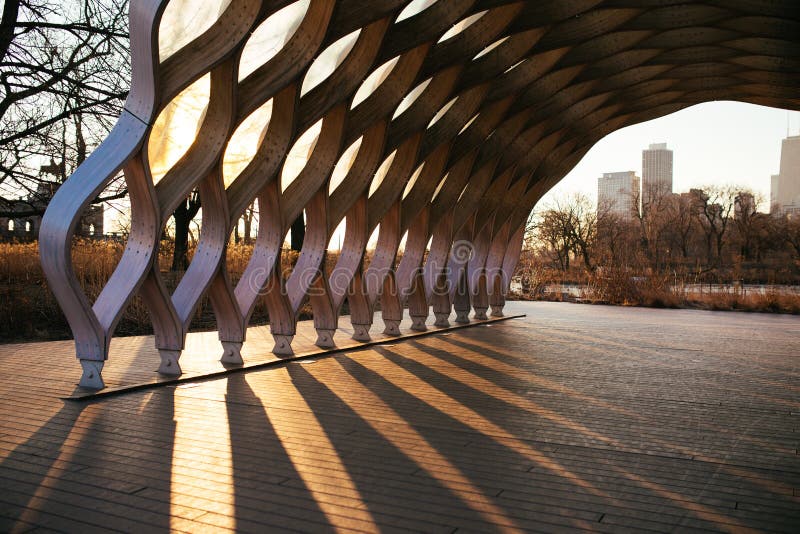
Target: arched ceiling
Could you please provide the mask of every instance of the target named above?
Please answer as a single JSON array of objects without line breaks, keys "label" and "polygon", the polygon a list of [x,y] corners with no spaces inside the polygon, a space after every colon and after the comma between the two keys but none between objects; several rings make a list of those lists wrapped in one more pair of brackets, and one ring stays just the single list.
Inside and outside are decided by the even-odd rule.
[{"label": "arched ceiling", "polygon": [[[175,52],[160,65],[162,106],[192,79],[213,69],[218,63],[240,56],[252,29],[282,23],[281,14],[293,9],[292,23],[297,29],[267,61],[229,88],[235,95],[235,124],[283,90],[296,109],[285,132],[290,144],[337,106],[344,106],[342,132],[329,151],[338,155],[381,122],[382,161],[405,143],[414,142],[412,169],[446,152],[437,172],[428,172],[415,182],[407,203],[427,201],[443,177],[465,157],[474,158],[466,182],[485,165],[492,165],[491,183],[510,173],[509,185],[491,194],[504,196],[505,211],[520,220],[542,194],[564,176],[596,141],[616,129],[673,112],[701,102],[726,99],[791,109],[800,108],[800,4],[788,1],[709,1],[689,3],[665,0],[624,1],[572,0],[519,1],[483,0],[360,1],[248,2],[234,1],[221,5],[218,20],[203,23],[209,28]],[[354,96],[363,81],[390,60],[369,97],[352,106]],[[307,92],[300,88],[308,70],[328,61],[330,74]],[[192,1],[174,0],[161,23],[161,32],[191,9]],[[402,99],[412,92],[416,98],[401,114],[396,112]],[[213,135],[214,123],[199,130],[198,137]],[[282,148],[267,135],[265,143]],[[385,196],[396,197],[399,184]]]},{"label": "arched ceiling", "polygon": [[[711,100],[733,100],[790,109],[800,108],[800,5],[793,1],[708,1],[704,2],[561,0],[527,2],[448,0],[415,2],[343,0],[339,2],[311,1],[297,31],[278,54],[237,85],[239,118],[292,83],[299,85],[309,66],[329,47],[352,32],[361,30],[353,47],[329,77],[298,99],[291,137],[295,138],[337,105],[348,106],[363,80],[389,60],[397,61],[371,96],[345,113],[339,153],[381,121],[385,121],[382,159],[419,135],[412,168],[429,161],[443,145],[447,154],[439,173],[430,172],[416,181],[409,202],[428,197],[444,175],[465,157],[474,157],[469,176],[486,165],[493,165],[491,183],[511,172],[508,186],[491,192],[502,196],[506,211],[521,220],[540,196],[569,171],[595,142],[613,130]],[[173,57],[186,65],[191,51],[199,50],[220,25],[238,3],[233,1],[214,26]],[[265,2],[254,19],[253,27],[290,2]],[[402,98],[428,79],[425,88],[402,114],[393,116]],[[431,120],[446,106],[446,110],[431,127]]]}]

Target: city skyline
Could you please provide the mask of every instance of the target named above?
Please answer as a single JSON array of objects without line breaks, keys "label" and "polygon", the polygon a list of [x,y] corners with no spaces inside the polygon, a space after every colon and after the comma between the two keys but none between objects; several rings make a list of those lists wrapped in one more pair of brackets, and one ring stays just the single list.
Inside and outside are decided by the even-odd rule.
[{"label": "city skyline", "polygon": [[575,193],[585,194],[593,204],[597,204],[597,179],[605,173],[631,171],[642,176],[642,151],[655,143],[666,143],[674,153],[673,192],[679,193],[707,185],[739,185],[753,190],[764,201],[759,205],[762,211],[769,211],[771,176],[778,173],[782,140],[787,137],[787,116],[791,135],[797,135],[800,130],[800,113],[780,109],[728,101],[719,101],[697,105],[673,114],[618,130],[602,139],[589,151],[573,170],[542,198],[537,207],[545,207],[556,199]]},{"label": "city skyline", "polygon": [[640,189],[640,177],[633,171],[616,172],[604,173],[598,180],[598,191],[597,209],[607,211],[615,214],[626,219],[632,218],[634,214],[634,205],[638,208]]},{"label": "city skyline", "polygon": [[641,195],[643,205],[650,202],[654,199],[658,198],[664,194],[673,192],[673,151],[668,148],[668,143],[663,142],[659,143],[651,143],[648,148],[642,150]]},{"label": "city skyline", "polygon": [[770,203],[771,212],[779,213],[800,213],[800,135],[788,137],[782,141],[780,168],[779,173],[772,176],[771,182]]}]

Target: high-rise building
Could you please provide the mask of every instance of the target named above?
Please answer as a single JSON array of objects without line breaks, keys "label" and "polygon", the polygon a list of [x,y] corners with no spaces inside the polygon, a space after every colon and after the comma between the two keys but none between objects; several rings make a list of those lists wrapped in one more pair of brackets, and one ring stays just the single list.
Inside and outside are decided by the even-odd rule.
[{"label": "high-rise building", "polygon": [[598,180],[598,211],[616,214],[629,219],[637,212],[640,187],[640,180],[634,171],[605,173]]},{"label": "high-rise building", "polygon": [[672,150],[667,149],[667,143],[657,143],[655,144],[650,144],[648,149],[642,150],[642,196],[643,202],[648,203],[652,200],[663,196],[672,193],[673,183],[673,154]]},{"label": "high-rise building", "polygon": [[796,136],[789,136],[782,141],[779,174],[772,176],[770,197],[771,203],[771,213],[780,215],[788,213],[800,213],[800,135]]}]

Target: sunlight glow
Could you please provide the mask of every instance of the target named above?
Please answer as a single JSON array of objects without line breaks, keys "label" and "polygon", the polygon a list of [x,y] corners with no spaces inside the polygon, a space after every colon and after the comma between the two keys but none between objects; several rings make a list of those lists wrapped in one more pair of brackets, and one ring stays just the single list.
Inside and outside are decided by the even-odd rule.
[{"label": "sunlight glow", "polygon": [[446,32],[441,36],[437,43],[441,43],[459,34],[476,22],[487,13],[487,9],[478,13],[472,15],[456,23]]},{"label": "sunlight glow", "polygon": [[226,189],[246,167],[254,157],[267,131],[272,112],[273,102],[271,98],[247,117],[238,127],[231,138],[226,148],[223,159],[223,179]]},{"label": "sunlight glow", "polygon": [[[170,530],[182,530],[182,509],[187,506],[197,505],[197,499],[201,497],[192,497],[202,488],[202,498],[214,501],[215,513],[235,521],[236,512],[233,490],[235,486],[228,414],[225,402],[201,399],[184,390],[176,389],[174,395],[174,441],[172,449],[172,464],[170,470]],[[198,440],[202,440],[205,448],[206,463],[213,464],[215,473],[213,486],[198,478],[197,460],[198,456],[194,452],[198,447]],[[192,417],[192,415],[200,409],[204,417]]]},{"label": "sunlight glow", "polygon": [[284,192],[288,187],[297,177],[305,166],[312,153],[317,141],[322,127],[323,119],[321,119],[306,130],[295,143],[287,155],[281,174],[281,191]]},{"label": "sunlight glow", "polygon": [[377,170],[370,185],[368,193],[368,197],[371,197],[376,190],[380,187],[388,172],[397,153],[397,150],[394,150],[381,164]]},{"label": "sunlight glow", "polygon": [[260,24],[248,39],[241,56],[238,77],[240,81],[274,57],[292,37],[301,23],[311,0],[299,0],[279,10]]},{"label": "sunlight glow", "polygon": [[[64,440],[65,443],[81,443],[90,438],[92,434],[93,425],[101,411],[101,406],[95,405],[80,412]],[[46,473],[41,474],[43,478],[56,479],[63,475],[63,465],[69,465],[76,453],[80,453],[80,448],[72,447],[62,447],[56,453],[55,457],[46,469]],[[48,500],[56,487],[46,484],[38,484],[30,497],[30,501],[40,500]],[[36,522],[39,512],[35,507],[25,507],[18,517],[19,525]]]},{"label": "sunlight glow", "polygon": [[167,5],[161,19],[158,34],[159,57],[162,62],[177,51],[184,47],[211,27],[218,19],[231,2],[231,0],[171,0]]},{"label": "sunlight glow", "polygon": [[371,95],[385,80],[391,72],[399,60],[400,56],[396,57],[386,62],[369,74],[354,95],[350,108],[353,109]]},{"label": "sunlight glow", "polygon": [[[379,364],[384,368],[378,371],[384,379],[407,391],[412,391],[419,400],[457,420],[461,423],[485,435],[493,436],[496,441],[509,443],[517,450],[531,461],[548,469],[552,472],[571,481],[597,496],[608,497],[608,495],[590,482],[583,479],[565,467],[519,439],[512,433],[473,410],[389,359],[385,359]],[[436,359],[437,371],[482,392],[507,401],[508,397],[504,395],[499,397],[491,391],[499,387],[493,383],[462,369],[457,374],[465,373],[476,382],[468,382],[451,374],[454,366],[440,359]],[[372,369],[374,362],[365,359],[362,364]],[[388,348],[386,350],[395,354],[400,358],[408,357]],[[492,385],[489,390],[482,389],[487,383]]]},{"label": "sunlight glow", "polygon": [[[357,511],[353,508],[348,508],[352,513],[343,515],[341,506],[336,502],[331,502],[331,479],[325,475],[320,476],[319,471],[313,464],[309,464],[305,448],[290,444],[297,438],[293,426],[275,423],[273,427],[278,439],[283,443],[286,453],[304,484],[334,530],[353,530],[353,520],[360,522],[361,529],[365,528],[369,531],[377,531],[378,527],[368,509]],[[309,406],[302,393],[294,385],[288,384],[277,391],[268,389],[256,389],[265,411],[276,405],[282,406],[291,405],[295,411],[298,424],[302,426],[304,432],[313,436],[313,447],[316,453],[325,455],[328,470],[337,473],[336,484],[347,497],[363,503],[363,498],[348,472],[347,467],[342,461],[339,452],[328,436],[326,431],[314,413],[315,409]],[[276,372],[287,374],[286,368]]]},{"label": "sunlight glow", "polygon": [[361,30],[358,29],[341,38],[332,44],[327,48],[317,57],[309,68],[303,80],[301,88],[301,97],[328,78],[344,60],[352,49],[356,42]]},{"label": "sunlight glow", "polygon": [[160,113],[154,124],[148,141],[147,154],[154,184],[159,182],[163,177],[187,151],[194,141],[208,105],[210,94],[210,74],[206,74],[184,90],[171,101]]},{"label": "sunlight glow", "polygon": [[343,181],[353,164],[358,154],[361,144],[363,140],[363,136],[361,136],[345,150],[337,162],[331,175],[329,185],[329,194],[331,194]]},{"label": "sunlight glow", "polygon": [[[366,424],[414,462],[432,478],[447,488],[465,504],[491,523],[495,523],[502,531],[519,530],[513,520],[477,487],[471,481],[463,472],[416,430],[413,425],[399,414],[379,396],[352,377],[340,362],[334,360],[330,364],[336,366],[335,371],[329,369],[328,373],[341,375],[343,380],[331,380],[326,376],[325,383],[353,412],[361,416]],[[386,425],[376,425],[373,421],[374,415],[369,416],[364,408],[365,404],[370,412],[381,412],[380,418]],[[437,476],[437,471],[447,471],[450,476],[446,479]],[[408,446],[409,439],[415,444],[412,448]]]}]

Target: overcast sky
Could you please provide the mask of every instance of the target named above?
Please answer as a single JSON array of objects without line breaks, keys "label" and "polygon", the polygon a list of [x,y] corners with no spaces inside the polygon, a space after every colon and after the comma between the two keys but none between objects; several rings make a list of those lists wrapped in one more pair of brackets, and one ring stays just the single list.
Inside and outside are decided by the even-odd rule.
[{"label": "overcast sky", "polygon": [[597,143],[568,175],[541,200],[540,207],[556,196],[562,197],[576,191],[584,192],[595,203],[597,194],[597,179],[602,173],[633,170],[641,177],[641,151],[651,143],[665,142],[674,154],[673,188],[676,193],[707,184],[734,184],[746,186],[762,194],[768,202],[771,174],[778,174],[781,140],[786,137],[788,116],[791,135],[797,135],[800,130],[800,113],[736,102],[721,101],[701,104],[664,117],[622,129],[612,133]]}]

